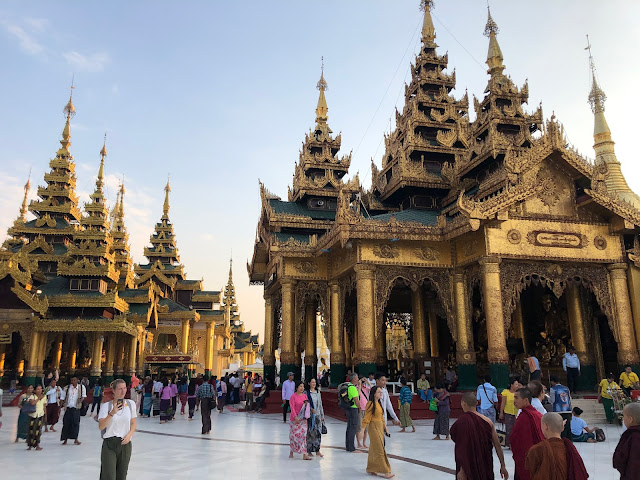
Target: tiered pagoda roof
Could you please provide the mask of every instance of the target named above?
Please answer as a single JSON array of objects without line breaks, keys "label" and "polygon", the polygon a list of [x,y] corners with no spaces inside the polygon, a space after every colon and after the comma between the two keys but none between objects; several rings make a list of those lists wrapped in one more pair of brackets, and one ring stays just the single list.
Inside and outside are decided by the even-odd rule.
[{"label": "tiered pagoda roof", "polygon": [[120,183],[116,204],[112,212],[112,224],[111,235],[113,239],[113,245],[116,267],[119,270],[118,289],[133,288],[133,278],[134,274],[133,269],[133,262],[130,253],[129,238],[124,221],[124,198],[125,190],[124,183]]},{"label": "tiered pagoda roof", "polygon": [[149,260],[147,264],[135,265],[134,270],[137,276],[136,285],[146,285],[153,277],[155,283],[162,286],[161,290],[167,295],[175,288],[177,282],[186,280],[183,265],[181,265],[173,229],[173,225],[170,221],[169,216],[170,205],[169,201],[170,185],[168,181],[165,187],[165,197],[162,216],[160,222],[156,223],[154,232],[150,238],[151,247],[145,247],[144,256]]}]

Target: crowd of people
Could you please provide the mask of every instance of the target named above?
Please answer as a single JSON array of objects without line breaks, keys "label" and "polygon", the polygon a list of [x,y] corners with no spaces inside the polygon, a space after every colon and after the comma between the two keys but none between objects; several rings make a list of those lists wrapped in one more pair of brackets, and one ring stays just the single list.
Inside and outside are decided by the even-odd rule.
[{"label": "crowd of people", "polygon": [[[385,448],[385,437],[389,437],[388,418],[404,432],[416,432],[411,415],[411,406],[414,401],[426,402],[435,415],[432,440],[453,440],[457,479],[493,478],[493,449],[499,459],[501,477],[508,478],[502,447],[510,449],[515,463],[515,477],[522,480],[553,479],[584,479],[588,477],[582,459],[573,445],[577,442],[595,442],[605,439],[601,429],[589,426],[581,417],[582,409],[572,406],[571,389],[552,375],[549,390],[537,377],[525,383],[517,377],[510,377],[508,386],[499,394],[488,374],[475,392],[464,392],[460,398],[463,414],[450,427],[451,393],[457,382],[454,370],[448,370],[447,383],[437,383],[433,388],[424,373],[416,383],[416,395],[404,377],[399,379],[398,412],[397,416],[387,388],[387,376],[380,372],[362,378],[350,371],[345,382],[338,387],[337,402],[344,409],[347,420],[345,435],[345,451],[352,453],[368,453],[366,472],[388,478],[394,477]],[[41,450],[40,441],[43,433],[54,432],[64,410],[60,440],[64,446],[69,439],[79,446],[80,417],[87,413],[95,418],[103,438],[101,457],[101,479],[125,478],[132,450],[131,440],[137,427],[137,417],[158,417],[161,424],[173,421],[180,405],[180,414],[191,420],[200,409],[203,436],[211,433],[211,412],[216,409],[221,414],[227,405],[243,404],[233,409],[252,413],[262,411],[266,399],[276,387],[272,379],[256,374],[238,372],[218,378],[202,375],[192,378],[185,376],[148,376],[142,381],[134,376],[129,386],[120,378],[110,384],[113,400],[105,401],[105,385],[98,379],[89,391],[89,382],[73,377],[68,385],[60,387],[56,377],[46,377],[42,384],[28,387],[18,400],[19,410],[16,441],[25,440],[28,450]],[[313,378],[305,383],[294,380],[294,373],[290,371],[281,386],[283,421],[289,424],[290,458],[299,453],[305,461],[324,456],[321,452],[322,437],[327,432],[320,379]],[[629,403],[623,410],[624,431],[613,457],[613,465],[621,474],[621,479],[633,478],[640,467],[640,456],[634,454],[640,447],[640,403]],[[620,387],[611,373],[597,386],[606,412],[608,407],[606,400],[619,391],[630,394],[638,385],[638,376],[627,367],[620,377]],[[504,424],[502,432],[497,422]]]}]

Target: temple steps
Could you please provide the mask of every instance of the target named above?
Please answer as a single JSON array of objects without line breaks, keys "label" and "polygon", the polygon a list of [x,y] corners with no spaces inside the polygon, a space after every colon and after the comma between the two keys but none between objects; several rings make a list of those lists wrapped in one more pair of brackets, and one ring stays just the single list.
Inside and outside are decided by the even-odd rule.
[{"label": "temple steps", "polygon": [[602,404],[598,402],[597,398],[572,398],[572,407],[580,407],[584,412],[580,417],[590,426],[595,425],[606,424],[607,422],[606,416]]}]

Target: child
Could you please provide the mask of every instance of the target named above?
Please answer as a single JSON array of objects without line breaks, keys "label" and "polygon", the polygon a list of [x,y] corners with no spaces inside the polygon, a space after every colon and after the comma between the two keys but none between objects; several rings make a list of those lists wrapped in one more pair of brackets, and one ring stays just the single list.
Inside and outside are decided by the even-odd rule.
[{"label": "child", "polygon": [[572,442],[583,442],[594,443],[596,442],[595,435],[595,428],[588,428],[586,422],[579,417],[584,411],[578,407],[574,407],[572,411],[573,415],[571,421],[571,426]]}]

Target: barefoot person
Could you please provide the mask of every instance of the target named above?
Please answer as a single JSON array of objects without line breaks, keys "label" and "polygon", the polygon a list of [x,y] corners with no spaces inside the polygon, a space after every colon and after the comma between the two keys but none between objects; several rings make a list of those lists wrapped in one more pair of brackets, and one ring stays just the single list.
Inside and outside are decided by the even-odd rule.
[{"label": "barefoot person", "polygon": [[632,403],[625,406],[623,410],[623,420],[627,430],[623,432],[617,445],[613,457],[613,466],[620,474],[620,480],[629,480],[636,479],[640,470],[640,455],[637,454],[640,450],[640,403]]},{"label": "barefoot person", "polygon": [[294,452],[303,454],[303,460],[310,460],[313,458],[307,454],[307,419],[310,418],[310,407],[308,398],[305,392],[305,387],[303,382],[297,382],[294,393],[289,397],[289,403],[291,411],[289,419],[290,427],[290,433],[289,437],[290,443],[290,453],[289,458],[293,458]]},{"label": "barefoot person", "polygon": [[370,392],[370,399],[367,404],[364,417],[362,423],[362,432],[368,428],[370,442],[366,472],[370,474],[377,475],[381,475],[385,478],[390,478],[394,476],[385,450],[384,439],[384,434],[388,435],[388,431],[383,416],[383,410],[381,402],[383,395],[383,391],[381,387],[373,386]]},{"label": "barefoot person", "polygon": [[514,405],[521,411],[516,420],[511,435],[511,448],[515,465],[515,480],[530,480],[529,472],[525,468],[525,464],[526,456],[530,448],[543,440],[544,436],[541,429],[541,421],[542,415],[531,405],[532,395],[529,389],[525,388],[521,388],[515,392],[514,399]]},{"label": "barefoot person", "polygon": [[60,406],[59,407],[62,390],[57,384],[56,379],[51,379],[49,386],[45,391],[45,394],[47,398],[46,413],[46,420],[45,431],[47,431],[47,426],[49,426],[52,433],[57,431],[53,428],[58,422],[59,418]]},{"label": "barefoot person", "polygon": [[570,439],[560,437],[564,430],[564,420],[559,413],[551,412],[542,416],[541,427],[545,439],[537,444],[531,447],[526,456],[525,469],[529,472],[531,480],[586,480],[589,476],[580,455]]},{"label": "barefoot person", "polygon": [[101,453],[101,465],[100,480],[121,480],[126,479],[132,448],[131,440],[137,425],[136,405],[133,401],[124,399],[127,389],[125,381],[121,379],[115,379],[111,385],[114,397],[113,401],[102,404],[98,415],[98,428],[103,431],[103,441]]},{"label": "barefoot person", "polygon": [[407,386],[407,382],[405,378],[401,376],[400,383],[402,387],[399,393],[400,411],[400,417],[401,428],[400,432],[404,433],[406,428],[410,426],[412,428],[412,432],[415,432],[415,426],[414,426],[410,415],[410,411],[412,400],[413,395],[411,389]]},{"label": "barefoot person", "polygon": [[483,480],[490,480],[494,479],[492,450],[495,449],[501,464],[500,473],[503,479],[508,480],[508,473],[506,469],[503,453],[498,436],[490,419],[476,411],[477,399],[473,392],[468,392],[462,395],[461,404],[464,413],[451,427],[451,437],[455,445],[456,474],[458,480],[468,479]]},{"label": "barefoot person", "polygon": [[65,413],[63,417],[63,426],[60,440],[66,445],[68,439],[73,439],[76,446],[82,444],[78,440],[80,424],[80,412],[84,398],[86,397],[86,390],[84,385],[79,384],[77,377],[72,377],[71,384],[66,386],[63,391],[61,401],[65,408]]},{"label": "barefoot person", "polygon": [[29,419],[28,436],[27,440],[28,450],[35,448],[38,452],[43,448],[39,446],[41,438],[43,421],[45,416],[45,406],[47,399],[43,392],[42,385],[38,384],[35,388],[34,393],[29,398],[29,402],[31,406],[35,407],[35,410],[29,414]]},{"label": "barefoot person", "polygon": [[434,392],[434,397],[436,400],[438,409],[435,413],[435,416],[433,432],[435,436],[432,440],[441,440],[441,435],[445,435],[445,439],[449,440],[450,429],[449,425],[450,413],[450,395],[446,388],[443,384],[440,383],[435,386]]}]

